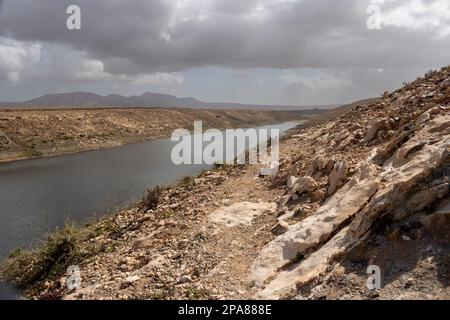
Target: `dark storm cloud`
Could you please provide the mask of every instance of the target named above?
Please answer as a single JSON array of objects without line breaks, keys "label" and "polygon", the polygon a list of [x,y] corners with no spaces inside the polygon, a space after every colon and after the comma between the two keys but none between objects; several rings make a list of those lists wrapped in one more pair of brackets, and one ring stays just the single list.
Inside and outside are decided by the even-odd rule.
[{"label": "dark storm cloud", "polygon": [[[75,49],[86,51],[90,58],[104,61],[106,71],[114,73],[145,73],[159,71],[176,71],[211,65],[238,68],[266,67],[270,68],[325,67],[417,67],[442,64],[447,58],[449,46],[448,38],[437,38],[435,30],[403,28],[392,25],[377,31],[368,30],[366,26],[368,0],[263,1],[259,0],[241,1],[220,0],[216,1],[194,1],[136,0],[132,2],[115,0],[103,1],[6,0],[0,20],[0,35],[7,36],[20,40],[48,42],[65,44]],[[71,4],[78,4],[82,10],[82,30],[73,32],[65,28],[65,8]],[[407,1],[395,1],[398,6]],[[391,9],[396,5],[392,2],[388,4]],[[184,8],[177,5],[185,3]],[[427,2],[433,4],[438,0]]]}]

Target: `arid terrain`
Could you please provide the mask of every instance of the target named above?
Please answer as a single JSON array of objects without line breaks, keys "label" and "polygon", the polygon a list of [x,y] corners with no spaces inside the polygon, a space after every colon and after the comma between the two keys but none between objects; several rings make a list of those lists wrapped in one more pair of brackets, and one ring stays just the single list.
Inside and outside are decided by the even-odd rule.
[{"label": "arid terrain", "polygon": [[[41,248],[31,252],[16,251],[2,267],[2,277],[17,285],[29,298],[46,299],[372,299],[450,299],[450,293],[450,177],[450,66],[438,71],[431,72],[398,90],[353,106],[330,117],[299,129],[280,143],[280,171],[274,176],[260,176],[260,165],[223,165],[192,179],[184,179],[178,186],[151,190],[143,202],[80,229],[69,227],[50,237]],[[67,290],[65,269],[75,263],[81,268],[81,290]],[[381,273],[381,288],[373,291],[367,287],[367,268],[371,265],[379,266]]]},{"label": "arid terrain", "polygon": [[202,120],[205,128],[220,128],[247,127],[302,119],[301,112],[293,111],[218,110],[139,108],[96,109],[24,110],[0,110],[0,162],[71,153],[96,149],[119,146],[128,143],[166,137],[170,136],[173,130],[180,128],[191,129],[195,120]]}]

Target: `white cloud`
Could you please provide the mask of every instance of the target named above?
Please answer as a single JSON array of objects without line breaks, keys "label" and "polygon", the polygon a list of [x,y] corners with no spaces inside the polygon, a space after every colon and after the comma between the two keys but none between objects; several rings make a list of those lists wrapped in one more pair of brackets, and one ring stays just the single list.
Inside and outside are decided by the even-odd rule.
[{"label": "white cloud", "polygon": [[406,1],[392,0],[372,0],[372,3],[380,5],[381,11],[381,21],[383,27],[394,26],[400,28],[415,30],[428,30],[435,31],[437,36],[440,38],[450,35],[450,2],[447,0],[410,0]]},{"label": "white cloud", "polygon": [[292,86],[300,87],[305,89],[314,90],[342,88],[350,85],[351,81],[347,78],[345,74],[341,74],[337,76],[327,71],[323,70],[319,70],[307,75],[303,74],[298,74],[297,72],[290,70],[285,70],[279,77],[279,79]]},{"label": "white cloud", "polygon": [[77,80],[111,80],[114,76],[104,72],[104,63],[99,60],[85,60],[79,68],[77,68],[73,74],[73,78]]},{"label": "white cloud", "polygon": [[151,74],[136,76],[134,80],[133,81],[134,84],[141,85],[145,85],[149,84],[154,85],[179,85],[183,84],[185,80],[183,76],[181,74],[177,73],[166,73],[159,72]]},{"label": "white cloud", "polygon": [[184,77],[180,74],[175,72],[169,73],[158,72],[149,74],[137,75],[113,74],[106,72],[104,64],[101,60],[97,60],[87,59],[82,62],[80,67],[76,69],[72,75],[72,79],[86,81],[119,81],[128,82],[134,85],[180,85],[184,83]]},{"label": "white cloud", "polygon": [[19,82],[24,72],[30,72],[34,64],[38,63],[41,58],[41,45],[37,44],[12,40],[4,37],[0,37],[0,76],[5,75],[8,80],[15,82]]}]

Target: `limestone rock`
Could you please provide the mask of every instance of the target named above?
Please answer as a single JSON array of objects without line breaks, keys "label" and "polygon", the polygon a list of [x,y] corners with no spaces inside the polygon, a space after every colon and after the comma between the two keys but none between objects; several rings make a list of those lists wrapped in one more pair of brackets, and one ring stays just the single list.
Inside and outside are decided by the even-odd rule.
[{"label": "limestone rock", "polygon": [[308,217],[298,224],[292,225],[286,233],[274,240],[264,247],[260,254],[253,264],[250,276],[251,280],[257,283],[261,283],[275,274],[277,270],[287,264],[297,256],[327,240],[332,233],[345,221],[356,214],[364,206],[367,201],[377,190],[380,181],[374,176],[375,171],[370,163],[365,163],[358,168],[353,178],[332,197],[319,208],[315,214]]},{"label": "limestone rock", "polygon": [[347,161],[344,160],[336,162],[330,175],[329,178],[328,195],[330,195],[334,194],[337,190],[339,188],[343,185],[345,177],[347,173],[348,165]]},{"label": "limestone rock", "polygon": [[241,202],[239,203],[235,203],[229,206],[222,207],[216,210],[209,215],[209,220],[220,225],[230,228],[235,227],[239,225],[250,225],[255,217],[264,213],[269,213],[274,212],[276,207],[275,203],[271,203],[263,202],[259,203],[245,202]]},{"label": "limestone rock", "polygon": [[134,283],[135,282],[141,279],[139,278],[141,277],[134,275],[136,276],[131,276],[126,278],[124,282],[123,281],[120,287],[122,289],[124,289],[128,287]]},{"label": "limestone rock", "polygon": [[272,233],[278,236],[287,232],[289,228],[289,224],[283,220],[279,222],[271,229]]},{"label": "limestone rock", "polygon": [[262,168],[260,171],[259,175],[263,177],[266,176],[275,176],[277,173],[279,169],[279,163],[277,162],[272,162],[269,167]]},{"label": "limestone rock", "polygon": [[425,123],[429,121],[431,119],[430,112],[426,112],[422,114],[416,119],[416,123],[420,125]]},{"label": "limestone rock", "polygon": [[[395,155],[385,166],[385,171],[380,174],[385,184],[384,188],[376,193],[371,200],[360,213],[352,222],[350,226],[350,232],[355,239],[361,239],[366,238],[373,222],[389,212],[394,212],[397,206],[401,206],[406,203],[410,192],[413,188],[430,175],[433,171],[446,164],[449,161],[450,135],[448,134],[441,137],[442,131],[437,129],[442,128],[441,123],[445,122],[445,118],[440,120],[429,126],[427,131],[440,137],[440,141],[434,144],[425,146],[410,159],[398,161]],[[402,149],[407,148],[424,138],[424,136],[417,136],[397,150],[395,154],[402,154]],[[428,193],[428,196],[437,197],[442,193],[437,191]],[[428,203],[430,203],[436,199],[427,198]],[[445,117],[450,119],[450,115]]]},{"label": "limestone rock", "polygon": [[325,271],[330,261],[336,256],[345,251],[346,247],[346,241],[345,236],[349,228],[344,228],[321,248],[293,267],[279,273],[263,290],[258,293],[257,298],[266,300],[269,299],[278,299],[282,298],[286,295],[295,290],[296,286],[303,284],[315,278]]},{"label": "limestone rock", "polygon": [[384,126],[384,122],[376,121],[378,122],[374,122],[369,128],[362,142],[364,144],[370,143],[377,135],[377,134]]},{"label": "limestone rock", "polygon": [[314,159],[314,160],[310,165],[310,166],[306,174],[306,176],[310,176],[315,178],[319,178],[321,177],[329,174],[334,164],[334,160],[332,159],[328,159],[328,160],[322,157],[318,157]]},{"label": "limestone rock", "polygon": [[298,178],[294,176],[290,176],[287,181],[287,185],[288,189],[292,189],[297,182],[298,180]]},{"label": "limestone rock", "polygon": [[308,176],[304,176],[297,179],[291,190],[292,190],[293,193],[297,193],[300,194],[304,192],[310,193],[314,191],[317,187],[317,182],[312,177]]}]

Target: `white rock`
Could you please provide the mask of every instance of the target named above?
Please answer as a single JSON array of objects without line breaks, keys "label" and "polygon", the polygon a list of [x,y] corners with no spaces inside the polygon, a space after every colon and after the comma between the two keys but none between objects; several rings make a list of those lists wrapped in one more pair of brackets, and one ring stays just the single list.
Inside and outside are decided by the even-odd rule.
[{"label": "white rock", "polygon": [[223,199],[222,202],[223,205],[227,206],[231,205],[232,201],[229,199]]},{"label": "white rock", "polygon": [[295,290],[296,286],[303,284],[318,276],[325,271],[331,259],[340,254],[344,251],[347,245],[345,237],[349,227],[343,229],[322,247],[318,250],[292,268],[280,272],[263,290],[258,293],[257,298],[267,300],[273,300],[283,298],[283,296]]},{"label": "white rock", "polygon": [[411,238],[409,236],[403,235],[401,237],[403,241],[411,241]]},{"label": "white rock", "polygon": [[422,114],[416,119],[416,123],[420,125],[425,123],[429,121],[431,119],[430,112],[426,112]]},{"label": "white rock", "polygon": [[348,164],[347,161],[343,160],[341,161],[336,162],[330,175],[329,178],[328,195],[330,195],[334,194],[337,190],[337,189],[341,187],[344,181],[344,179],[347,173]]},{"label": "white rock", "polygon": [[192,283],[193,281],[191,277],[187,275],[183,275],[180,279],[180,281],[178,282],[183,283]]},{"label": "white rock", "polygon": [[133,283],[141,279],[140,278],[140,277],[136,275],[134,276],[127,277],[125,281],[131,283]]},{"label": "white rock", "polygon": [[[350,232],[354,238],[362,240],[368,234],[373,222],[383,214],[393,209],[393,204],[399,202],[406,203],[407,199],[407,192],[415,186],[432,172],[439,166],[443,165],[448,156],[448,150],[450,147],[450,134],[448,130],[450,123],[450,115],[446,115],[429,122],[423,129],[412,138],[403,144],[384,165],[384,171],[379,174],[384,183],[384,188],[376,193],[371,200],[350,224]],[[438,142],[425,145],[411,157],[404,157],[405,150],[409,150],[422,141],[432,141],[434,140]]]},{"label": "white rock", "polygon": [[276,207],[275,203],[262,202],[258,203],[246,202],[241,202],[239,203],[235,203],[227,207],[222,207],[216,210],[209,215],[209,219],[210,221],[224,226],[230,228],[240,225],[251,225],[252,221],[255,217],[260,215],[264,213],[271,213],[275,211]]},{"label": "white rock", "polygon": [[292,193],[298,193],[300,194],[304,192],[308,192],[309,193],[313,191],[317,188],[317,183],[315,179],[309,176],[304,176],[299,178],[298,178],[295,184],[291,189]]},{"label": "white rock", "polygon": [[270,165],[270,167],[262,168],[260,171],[259,175],[262,176],[274,176],[278,173],[279,167],[279,163],[277,162],[272,162]]},{"label": "white rock", "polygon": [[262,284],[267,279],[275,274],[279,269],[293,260],[298,255],[310,248],[315,247],[326,240],[340,225],[358,212],[365,204],[370,197],[376,192],[379,185],[379,179],[374,177],[375,171],[375,166],[368,163],[363,163],[356,171],[354,177],[332,197],[319,208],[316,213],[308,217],[301,222],[291,226],[288,231],[265,246],[251,268],[250,281],[254,281],[258,284]]},{"label": "white rock", "polygon": [[287,186],[289,189],[293,188],[296,183],[297,183],[298,179],[298,178],[294,176],[290,176],[287,181]]},{"label": "white rock", "polygon": [[[381,126],[380,122],[376,122],[372,124],[367,132],[367,133],[362,142],[365,144],[370,142],[376,137],[378,132],[381,128]],[[384,123],[383,124],[384,126]]]}]

